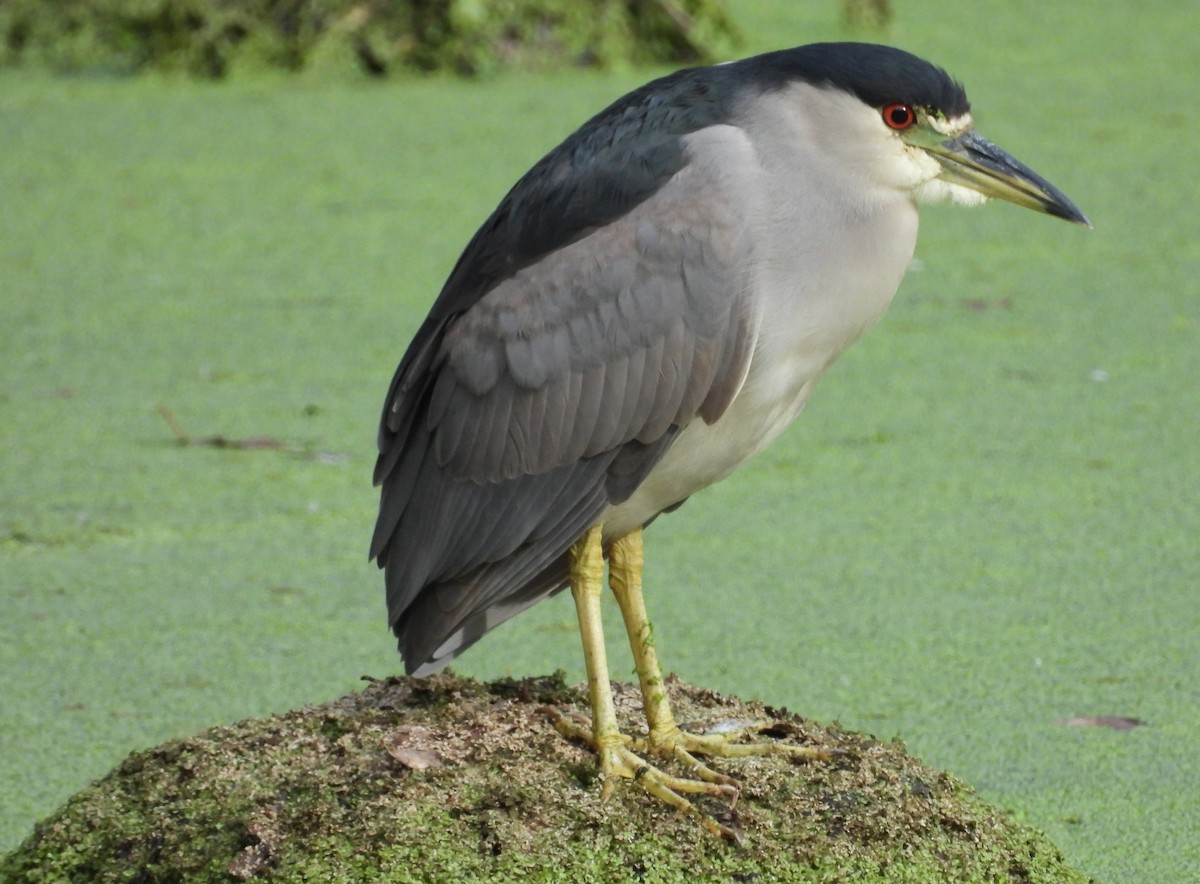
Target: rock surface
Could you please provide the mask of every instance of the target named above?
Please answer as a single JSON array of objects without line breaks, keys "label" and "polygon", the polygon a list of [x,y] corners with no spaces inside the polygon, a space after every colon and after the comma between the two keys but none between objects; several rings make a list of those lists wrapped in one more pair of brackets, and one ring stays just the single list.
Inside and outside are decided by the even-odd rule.
[{"label": "rock surface", "polygon": [[[1044,836],[1009,819],[951,776],[926,768],[899,745],[805,720],[789,713],[673,681],[669,685],[678,718],[696,732],[771,719],[767,738],[844,750],[831,762],[804,764],[769,756],[713,764],[743,783],[737,807],[702,802],[703,809],[744,836],[740,846],[713,838],[693,818],[670,811],[628,782],[602,804],[592,753],[556,734],[542,708],[586,712],[586,697],[557,677],[482,683],[444,674],[426,679],[396,678],[372,682],[365,690],[327,704],[227,726],[131,755],[106,777],[79,793],[0,863],[0,881],[508,881],[708,881],[1083,882]],[[616,685],[618,714],[629,733],[643,724],[636,688]]]}]

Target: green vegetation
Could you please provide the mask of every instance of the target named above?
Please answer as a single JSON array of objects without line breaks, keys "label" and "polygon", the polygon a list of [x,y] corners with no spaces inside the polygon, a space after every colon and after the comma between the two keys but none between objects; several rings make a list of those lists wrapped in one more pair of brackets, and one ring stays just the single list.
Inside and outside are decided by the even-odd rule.
[{"label": "green vegetation", "polygon": [[[1073,866],[1105,882],[1200,879],[1195,813],[1200,560],[1196,441],[1200,436],[1200,242],[1195,235],[1200,153],[1190,116],[1198,66],[1189,4],[1020,3],[985,12],[966,3],[894,4],[888,40],[938,60],[966,82],[983,132],[1063,188],[1096,222],[1089,232],[1004,205],[925,212],[918,259],[887,318],[832,369],[794,429],[749,468],[656,523],[648,535],[647,594],[663,664],[689,681],[891,739],[1051,837]],[[246,75],[222,84],[158,79],[55,78],[22,69],[0,75],[0,606],[0,850],[15,847],[38,821],[134,751],[230,722],[326,701],[400,667],[384,623],[381,578],[365,558],[376,498],[369,485],[375,420],[393,367],[465,241],[514,179],[573,126],[651,71],[516,73],[469,84],[440,77],[369,83]],[[460,672],[485,679],[566,670],[570,682],[583,678],[569,598],[558,597],[501,628],[460,660]],[[744,51],[841,36],[836,8],[745,3],[730,5],[749,42]],[[1094,715],[1128,715],[1148,724],[1125,731],[1057,723]],[[181,446],[157,406],[165,405],[196,444]],[[615,635],[609,658],[623,680],[631,666]],[[206,436],[274,445],[200,445]]]},{"label": "green vegetation", "polygon": [[726,54],[736,41],[736,31],[720,0],[456,0],[55,0],[9,0],[0,7],[0,63],[38,62],[65,71],[182,71],[198,77],[220,78],[237,69],[315,69],[326,75],[348,69],[376,76],[399,70],[444,70],[473,74],[516,68],[547,70],[567,66],[709,61]]},{"label": "green vegetation", "polygon": [[[388,679],[330,704],[220,728],[132,755],[104,779],[75,797],[0,865],[3,880],[117,882],[143,880],[227,881],[233,878],[278,881],[541,881],[666,882],[736,880],[807,882],[854,881],[905,884],[943,880],[967,884],[1008,880],[1025,884],[1085,884],[1043,835],[1003,817],[955,779],[922,766],[897,743],[884,743],[678,683],[671,686],[684,720],[709,723],[774,720],[773,738],[840,750],[836,760],[802,766],[777,756],[732,763],[748,791],[732,812],[723,801],[704,808],[743,833],[738,849],[715,839],[693,818],[668,811],[629,783],[605,803],[599,797],[591,754],[559,737],[538,708],[551,703],[565,713],[586,713],[587,697],[556,678],[485,684],[442,674],[427,680]],[[622,702],[626,729],[639,726],[637,703]],[[625,684],[619,695],[632,701],[638,689]]]}]

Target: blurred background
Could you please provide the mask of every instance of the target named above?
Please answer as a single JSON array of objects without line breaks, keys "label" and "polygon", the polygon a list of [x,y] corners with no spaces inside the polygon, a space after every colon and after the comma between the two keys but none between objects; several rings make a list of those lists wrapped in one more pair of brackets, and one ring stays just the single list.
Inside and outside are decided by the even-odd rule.
[{"label": "blurred background", "polygon": [[[0,9],[0,751],[0,851],[14,847],[42,817],[133,750],[222,723],[327,700],[403,668],[386,625],[381,574],[365,558],[377,501],[370,485],[376,422],[392,371],[462,248],[510,185],[549,148],[611,100],[669,68],[821,40],[859,39],[896,44],[942,65],[966,84],[979,130],[1060,187],[1093,219],[1091,232],[1005,205],[925,210],[915,263],[886,319],[833,368],[793,429],[736,477],[699,495],[648,531],[647,597],[664,665],[684,679],[890,738],[1051,836],[1076,866],[1104,882],[1198,880],[1196,733],[1200,732],[1199,391],[1200,283],[1197,2],[1017,2],[716,0],[389,3],[180,0],[6,1]],[[570,597],[564,594],[531,610],[478,643],[454,668],[480,678],[584,671]],[[613,676],[633,678],[621,631],[610,629]]]}]

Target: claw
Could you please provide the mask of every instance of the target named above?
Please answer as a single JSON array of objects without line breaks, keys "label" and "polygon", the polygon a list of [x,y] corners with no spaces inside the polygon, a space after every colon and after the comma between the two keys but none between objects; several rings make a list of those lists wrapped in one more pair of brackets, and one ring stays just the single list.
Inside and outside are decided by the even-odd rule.
[{"label": "claw", "polygon": [[727,777],[721,777],[728,782],[711,782],[701,779],[689,779],[674,776],[647,762],[628,748],[635,740],[620,734],[620,739],[601,745],[597,742],[590,722],[578,716],[566,716],[552,707],[544,707],[538,710],[549,718],[558,732],[567,738],[584,743],[599,754],[602,783],[600,800],[607,801],[614,795],[619,779],[629,779],[637,783],[650,794],[681,812],[694,816],[713,834],[740,843],[742,837],[729,827],[713,819],[695,806],[683,793],[730,799],[731,812],[736,803],[740,790],[735,780]]}]

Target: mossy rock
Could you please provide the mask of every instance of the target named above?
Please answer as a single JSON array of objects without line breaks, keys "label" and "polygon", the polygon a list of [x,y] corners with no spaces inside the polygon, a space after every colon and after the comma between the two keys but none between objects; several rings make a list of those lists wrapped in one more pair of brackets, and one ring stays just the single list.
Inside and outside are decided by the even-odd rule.
[{"label": "mossy rock", "polygon": [[[901,745],[805,720],[786,712],[673,681],[669,685],[679,718],[694,731],[765,719],[775,721],[767,737],[842,750],[833,761],[803,764],[775,755],[721,763],[744,786],[735,810],[715,801],[702,808],[743,835],[740,846],[712,837],[694,818],[668,810],[630,782],[602,803],[592,753],[558,735],[544,709],[585,712],[586,697],[559,677],[482,683],[445,674],[428,679],[396,678],[372,682],[365,690],[321,706],[238,723],[132,754],[109,775],[78,794],[0,863],[0,880],[40,882],[293,881],[697,881],[1080,882],[1088,880],[1065,865],[1060,853],[1042,834],[1014,822],[949,775],[929,769],[907,754]],[[618,716],[630,731],[642,724],[636,688],[616,685]]]}]

